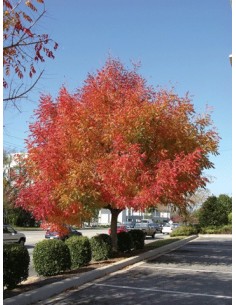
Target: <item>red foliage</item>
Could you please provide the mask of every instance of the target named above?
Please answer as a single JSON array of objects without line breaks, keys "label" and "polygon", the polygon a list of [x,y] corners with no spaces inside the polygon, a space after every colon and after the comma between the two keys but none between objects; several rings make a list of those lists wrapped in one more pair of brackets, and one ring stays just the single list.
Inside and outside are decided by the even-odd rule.
[{"label": "red foliage", "polygon": [[193,193],[198,187],[204,187],[207,180],[203,175],[203,170],[213,166],[208,157],[210,153],[217,154],[218,136],[211,126],[210,118],[208,114],[203,121],[194,115],[194,108],[188,96],[181,98],[172,92],[162,90],[158,92],[147,86],[144,80],[135,70],[127,71],[119,61],[110,59],[96,75],[89,75],[83,87],[74,95],[68,93],[66,89],[62,88],[55,102],[50,96],[42,96],[39,108],[35,113],[36,121],[30,127],[31,134],[27,141],[29,155],[25,162],[28,180],[31,184],[23,188],[18,199],[18,204],[32,211],[37,218],[53,223],[77,224],[82,220],[90,215],[94,208],[107,207],[122,209],[132,207],[137,210],[169,203],[184,207],[186,195]]}]

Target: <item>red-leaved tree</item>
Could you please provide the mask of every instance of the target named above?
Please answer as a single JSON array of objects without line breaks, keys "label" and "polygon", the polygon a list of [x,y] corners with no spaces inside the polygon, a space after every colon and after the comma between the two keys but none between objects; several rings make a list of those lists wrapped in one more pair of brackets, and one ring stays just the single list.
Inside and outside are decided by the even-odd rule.
[{"label": "red-leaved tree", "polygon": [[203,174],[204,170],[213,167],[208,154],[217,154],[219,138],[211,123],[209,114],[199,116],[195,114],[193,105],[187,95],[181,98],[172,91],[161,90],[157,91],[147,85],[144,79],[137,73],[136,69],[128,70],[118,60],[108,59],[105,65],[94,75],[89,75],[82,88],[75,94],[71,94],[63,87],[55,101],[49,96],[42,96],[39,107],[35,114],[35,122],[30,125],[30,135],[27,141],[29,156],[24,162],[28,174],[20,179],[22,187],[17,204],[33,212],[36,218],[52,224],[60,225],[64,223],[77,225],[85,217],[89,216],[95,208],[108,208],[112,213],[111,232],[114,250],[117,246],[117,216],[125,207],[139,210],[171,203],[182,208],[187,205],[186,197],[200,187],[204,187],[207,181]]}]

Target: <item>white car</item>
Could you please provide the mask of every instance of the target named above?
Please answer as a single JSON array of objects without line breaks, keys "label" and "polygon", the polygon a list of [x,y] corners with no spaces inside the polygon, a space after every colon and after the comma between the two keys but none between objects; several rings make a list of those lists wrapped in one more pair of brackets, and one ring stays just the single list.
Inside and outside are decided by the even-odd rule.
[{"label": "white car", "polygon": [[164,234],[168,234],[172,233],[173,229],[177,228],[179,225],[178,223],[174,223],[170,224],[171,223],[166,223],[162,228],[162,233]]},{"label": "white car", "polygon": [[17,243],[23,245],[25,244],[26,240],[26,236],[22,233],[17,232],[14,228],[9,225],[3,225],[3,242],[6,243]]}]

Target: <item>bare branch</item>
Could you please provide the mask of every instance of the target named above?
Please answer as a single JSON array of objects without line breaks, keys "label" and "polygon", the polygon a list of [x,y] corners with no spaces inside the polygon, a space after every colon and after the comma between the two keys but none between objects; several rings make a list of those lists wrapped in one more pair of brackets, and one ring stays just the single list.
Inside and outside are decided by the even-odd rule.
[{"label": "bare branch", "polygon": [[38,43],[45,43],[46,41],[50,42],[48,41],[54,41],[51,39],[47,39],[43,40],[40,40],[26,43],[22,44],[23,43],[18,43],[18,42],[12,45],[7,46],[3,47],[3,50],[6,50],[12,48],[23,46],[26,47],[24,46],[34,45]]},{"label": "bare branch", "polygon": [[[13,101],[17,99],[26,98],[28,97],[24,95],[26,94],[33,89],[41,77],[44,71],[45,70],[41,71],[39,75],[33,84],[26,90],[20,94],[18,95],[14,95],[14,94],[10,96],[10,93],[8,98],[4,98],[3,100],[4,102]],[[18,88],[17,93],[19,90]]]},{"label": "bare branch", "polygon": [[[46,58],[54,59],[54,51],[57,49],[58,45],[55,41],[50,38],[47,33],[43,34],[32,31],[35,26],[46,13],[45,5],[43,1],[33,0],[24,3],[28,8],[37,13],[29,16],[25,7],[19,5],[25,1],[19,0],[15,1],[11,0],[4,0],[3,28],[4,32],[3,61],[4,73],[3,86],[4,86],[5,95],[4,102],[12,101],[13,106],[15,101],[22,98],[26,98],[29,91],[33,89],[39,80],[43,72],[37,71],[36,66],[37,62],[44,62]],[[25,85],[25,90],[23,90],[22,85],[16,84],[16,90],[14,87],[15,83],[11,82],[10,89],[9,89],[8,83],[13,76],[19,77],[17,78],[22,79],[25,77],[32,79],[31,86]],[[43,4],[40,10],[32,3],[34,1]]]}]

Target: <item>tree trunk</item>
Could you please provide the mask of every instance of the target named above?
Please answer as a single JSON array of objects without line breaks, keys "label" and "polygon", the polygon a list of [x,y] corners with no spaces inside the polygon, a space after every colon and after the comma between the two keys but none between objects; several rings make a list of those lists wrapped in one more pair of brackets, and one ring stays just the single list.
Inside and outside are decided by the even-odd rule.
[{"label": "tree trunk", "polygon": [[110,206],[108,207],[106,207],[110,210],[111,214],[111,230],[112,246],[112,250],[115,252],[117,252],[118,248],[117,247],[117,221],[119,213],[123,210],[119,209],[115,209]]}]

